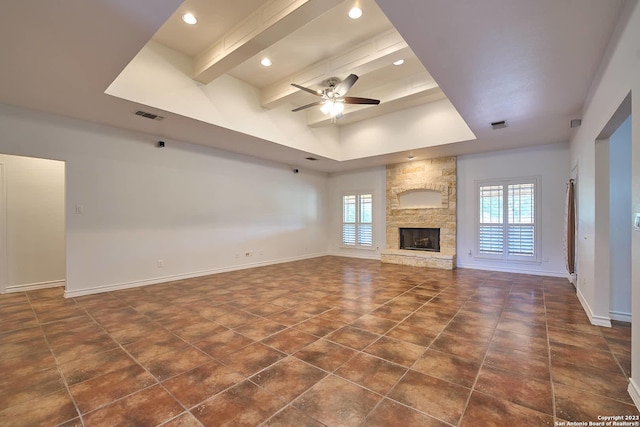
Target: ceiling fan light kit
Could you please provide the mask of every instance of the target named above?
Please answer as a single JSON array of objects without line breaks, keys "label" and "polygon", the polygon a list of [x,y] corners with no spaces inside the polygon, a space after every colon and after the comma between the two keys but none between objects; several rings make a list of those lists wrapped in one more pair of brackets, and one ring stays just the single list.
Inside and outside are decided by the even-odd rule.
[{"label": "ceiling fan light kit", "polygon": [[323,82],[328,87],[323,90],[315,90],[293,83],[291,85],[299,89],[324,99],[321,101],[317,101],[294,109],[291,111],[296,112],[319,105],[322,113],[330,116],[333,123],[343,116],[344,108],[344,104],[378,105],[380,100],[370,98],[350,97],[345,96],[358,79],[358,75],[351,74],[341,82],[338,78],[332,77]]}]

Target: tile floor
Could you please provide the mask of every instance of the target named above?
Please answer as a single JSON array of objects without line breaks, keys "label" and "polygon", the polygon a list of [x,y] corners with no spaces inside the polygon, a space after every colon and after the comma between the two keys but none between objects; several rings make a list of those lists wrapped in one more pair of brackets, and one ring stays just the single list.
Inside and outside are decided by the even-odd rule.
[{"label": "tile floor", "polygon": [[542,426],[564,421],[596,421],[598,415],[639,414],[626,392],[630,366],[630,327],[599,328],[589,324],[570,284],[562,279],[469,270],[450,272],[382,264],[376,261],[326,257],[65,300],[62,288],[0,295],[0,426],[156,426],[447,426]]}]

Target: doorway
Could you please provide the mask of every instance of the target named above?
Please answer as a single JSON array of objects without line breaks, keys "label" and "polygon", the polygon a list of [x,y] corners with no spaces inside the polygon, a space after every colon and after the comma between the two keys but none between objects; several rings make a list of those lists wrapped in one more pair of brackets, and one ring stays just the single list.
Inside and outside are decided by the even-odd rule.
[{"label": "doorway", "polygon": [[19,156],[0,154],[0,292],[4,293],[25,291],[66,285],[65,202],[65,163],[61,161]]}]

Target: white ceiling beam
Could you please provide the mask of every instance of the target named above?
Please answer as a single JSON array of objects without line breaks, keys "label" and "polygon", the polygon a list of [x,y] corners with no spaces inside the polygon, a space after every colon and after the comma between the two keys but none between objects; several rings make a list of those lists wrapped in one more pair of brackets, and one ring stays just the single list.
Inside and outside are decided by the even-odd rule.
[{"label": "white ceiling beam", "polygon": [[290,84],[295,83],[304,86],[313,86],[331,77],[345,77],[349,74],[354,73],[360,76],[389,65],[393,58],[400,59],[412,54],[407,44],[396,30],[392,29],[356,46],[345,53],[326,59],[283,79],[276,83],[261,89],[261,105],[265,108],[270,108],[285,98],[300,91]]},{"label": "white ceiling beam", "polygon": [[218,40],[194,58],[193,78],[202,83],[206,84],[225,73],[306,24],[313,19],[336,6],[344,0],[271,0],[266,2],[252,14],[247,17]]}]

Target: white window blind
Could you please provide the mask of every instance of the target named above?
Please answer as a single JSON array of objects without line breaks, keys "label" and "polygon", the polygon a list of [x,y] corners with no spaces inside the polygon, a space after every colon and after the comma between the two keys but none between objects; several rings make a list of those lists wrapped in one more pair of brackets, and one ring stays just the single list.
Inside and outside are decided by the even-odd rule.
[{"label": "white window blind", "polygon": [[477,254],[481,257],[536,260],[538,255],[536,251],[536,178],[529,178],[520,180],[508,180],[484,183],[478,185],[479,212],[478,217],[478,241]]},{"label": "white window blind", "polygon": [[354,195],[347,195],[343,196],[343,217],[342,244],[350,246],[356,246],[371,247],[373,243],[372,210],[372,194],[356,194]]}]

